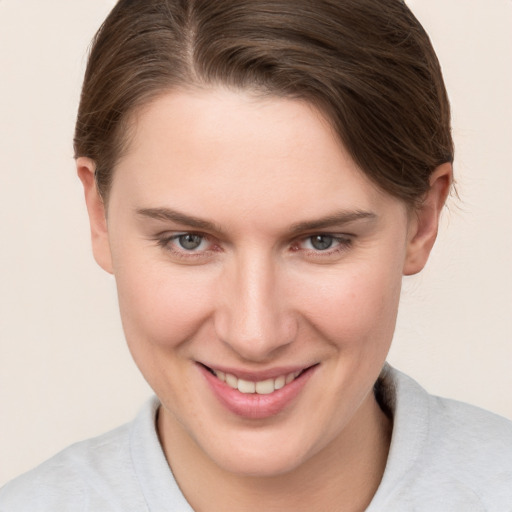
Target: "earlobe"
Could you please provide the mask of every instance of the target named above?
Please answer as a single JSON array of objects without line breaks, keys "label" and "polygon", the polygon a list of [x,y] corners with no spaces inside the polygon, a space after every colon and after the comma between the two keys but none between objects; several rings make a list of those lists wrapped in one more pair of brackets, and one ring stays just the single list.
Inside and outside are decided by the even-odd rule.
[{"label": "earlobe", "polygon": [[453,174],[451,163],[445,163],[438,167],[432,174],[430,180],[430,189],[426,194],[422,203],[416,210],[412,212],[410,220],[406,255],[403,272],[404,275],[412,275],[421,271],[425,265],[427,261],[437,236],[440,216],[441,212],[446,200],[451,187]]},{"label": "earlobe", "polygon": [[80,157],[76,159],[77,173],[83,185],[86,204],[89,217],[93,254],[96,261],[106,272],[113,273],[112,261],[108,233],[105,205],[98,191],[95,178],[95,164],[93,160],[85,157]]}]

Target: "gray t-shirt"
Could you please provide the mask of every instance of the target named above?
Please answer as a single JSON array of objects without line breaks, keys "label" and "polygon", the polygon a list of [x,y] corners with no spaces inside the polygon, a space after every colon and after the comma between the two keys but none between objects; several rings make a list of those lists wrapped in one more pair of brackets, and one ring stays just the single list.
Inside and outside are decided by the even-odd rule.
[{"label": "gray t-shirt", "polygon": [[[393,416],[393,432],[388,460],[382,482],[366,512],[392,511],[465,512],[512,512],[512,422],[467,404],[431,396],[413,380],[386,365],[374,390],[382,408]],[[133,422],[99,437],[73,445],[33,470],[12,481],[0,490],[0,512],[21,512],[112,511],[193,512],[176,483],[161,448],[155,428],[155,418],[159,404],[156,398],[148,403]]]}]

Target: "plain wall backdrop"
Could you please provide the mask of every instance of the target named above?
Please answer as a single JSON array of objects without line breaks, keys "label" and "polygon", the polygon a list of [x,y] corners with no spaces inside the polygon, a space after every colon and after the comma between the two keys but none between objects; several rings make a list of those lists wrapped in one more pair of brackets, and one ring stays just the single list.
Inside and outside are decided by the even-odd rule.
[{"label": "plain wall backdrop", "polygon": [[[88,225],[80,184],[75,175],[72,153],[73,128],[89,40],[115,2],[111,0],[0,0],[0,484],[28,469],[73,442],[99,434],[132,418],[151,391],[137,371],[125,346],[117,308],[114,280],[94,264],[90,249]],[[405,279],[397,330],[389,361],[419,381],[429,392],[466,401],[512,418],[512,97],[512,2],[508,0],[409,0],[408,4],[429,32],[441,62],[452,105],[456,152],[455,171],[461,200],[451,199],[444,215],[438,242],[428,266],[421,275]]]}]

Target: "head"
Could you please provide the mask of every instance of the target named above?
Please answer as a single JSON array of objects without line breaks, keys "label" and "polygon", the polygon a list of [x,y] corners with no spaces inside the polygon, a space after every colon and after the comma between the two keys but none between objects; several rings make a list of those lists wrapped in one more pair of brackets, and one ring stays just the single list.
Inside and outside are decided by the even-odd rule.
[{"label": "head", "polygon": [[[85,78],[74,138],[78,172],[84,184],[90,217],[95,255],[101,266],[116,276],[123,324],[134,359],[163,402],[162,429],[182,435],[195,453],[230,471],[261,475],[290,471],[354,432],[373,414],[375,403],[370,392],[385,359],[393,335],[402,275],[418,272],[425,263],[436,236],[438,217],[451,183],[452,146],[448,103],[439,65],[426,33],[401,0],[218,0],[119,1],[95,37]],[[239,400],[222,380],[227,373],[250,388],[255,381],[275,384],[298,371],[301,376],[264,398]]]}]

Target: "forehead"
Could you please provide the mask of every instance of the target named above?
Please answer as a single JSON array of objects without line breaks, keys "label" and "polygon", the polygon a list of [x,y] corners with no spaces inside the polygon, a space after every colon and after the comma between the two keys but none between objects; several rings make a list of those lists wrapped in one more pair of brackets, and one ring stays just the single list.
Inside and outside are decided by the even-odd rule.
[{"label": "forehead", "polygon": [[131,139],[126,155],[142,151],[161,150],[163,144],[174,154],[194,156],[190,149],[214,150],[220,158],[223,149],[229,150],[230,158],[247,157],[256,152],[258,157],[279,158],[294,156],[286,153],[292,148],[290,142],[296,141],[296,147],[304,147],[305,140],[309,141],[307,145],[325,149],[327,145],[336,152],[346,153],[327,119],[312,105],[306,101],[268,95],[251,91],[235,91],[221,87],[208,89],[191,89],[170,91],[158,97],[135,112],[130,124]]},{"label": "forehead", "polygon": [[111,195],[129,196],[139,206],[169,205],[196,211],[204,210],[212,200],[222,201],[224,211],[229,215],[243,215],[249,212],[274,210],[274,214],[285,209],[300,211],[305,215],[316,215],[319,207],[364,209],[392,198],[380,190],[364,175],[338,140],[329,123],[319,111],[306,102],[283,98],[257,96],[251,93],[215,89],[203,91],[174,91],[157,98],[134,116],[132,137],[128,149],[116,168]]}]

